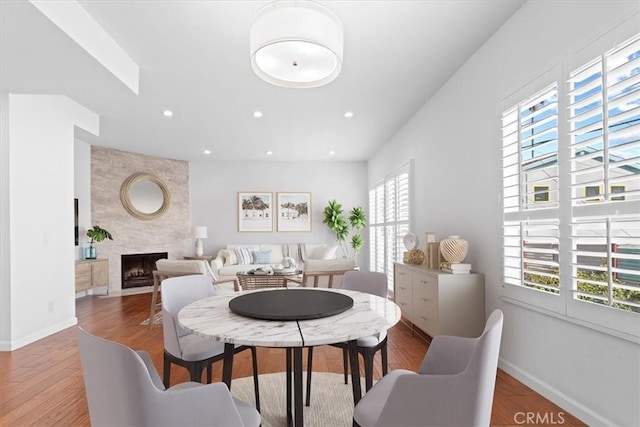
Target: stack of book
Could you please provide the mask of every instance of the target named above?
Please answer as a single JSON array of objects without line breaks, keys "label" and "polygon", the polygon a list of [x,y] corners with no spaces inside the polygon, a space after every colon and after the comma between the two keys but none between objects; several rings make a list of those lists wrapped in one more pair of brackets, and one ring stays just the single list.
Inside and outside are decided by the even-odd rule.
[{"label": "stack of book", "polygon": [[469,274],[471,271],[471,264],[464,263],[460,263],[442,262],[440,265],[441,270],[447,272],[454,274]]}]

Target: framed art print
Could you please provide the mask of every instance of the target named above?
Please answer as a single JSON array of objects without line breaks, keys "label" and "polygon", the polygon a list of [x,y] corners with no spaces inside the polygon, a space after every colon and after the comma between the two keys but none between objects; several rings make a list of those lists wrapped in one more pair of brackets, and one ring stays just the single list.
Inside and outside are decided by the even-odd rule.
[{"label": "framed art print", "polygon": [[277,195],[277,225],[278,231],[311,232],[311,193],[307,192],[299,192],[291,193],[279,192]]},{"label": "framed art print", "polygon": [[238,231],[243,232],[269,232],[273,231],[273,216],[272,212],[273,200],[272,202],[273,194],[269,192],[238,192]]}]

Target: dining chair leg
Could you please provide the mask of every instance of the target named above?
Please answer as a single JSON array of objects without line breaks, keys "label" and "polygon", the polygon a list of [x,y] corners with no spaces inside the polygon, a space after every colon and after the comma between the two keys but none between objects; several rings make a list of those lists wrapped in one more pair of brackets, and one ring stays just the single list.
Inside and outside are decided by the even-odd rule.
[{"label": "dining chair leg", "polygon": [[343,347],[343,362],[344,380],[345,384],[348,384],[348,367],[349,363],[348,354],[348,349],[347,347]]},{"label": "dining chair leg", "polygon": [[352,385],[354,401],[354,408],[358,403],[362,397],[361,388],[359,369],[359,359],[357,345],[357,340],[352,340],[348,342],[349,357],[350,361],[351,373]]},{"label": "dining chair leg", "polygon": [[306,396],[306,400],[305,404],[308,408],[310,405],[311,381],[312,373],[313,348],[314,347],[308,347],[307,375]]},{"label": "dining chair leg", "polygon": [[259,413],[260,411],[260,401],[259,384],[258,375],[257,354],[256,347],[250,347],[251,351],[252,359],[253,370],[254,382],[254,388],[256,408]]},{"label": "dining chair leg", "polygon": [[170,378],[171,362],[167,357],[165,353],[163,360],[163,383],[166,389],[170,387]]},{"label": "dining chair leg", "polygon": [[387,375],[388,371],[388,364],[387,339],[385,338],[382,344],[381,350],[382,364],[382,370],[383,376]]},{"label": "dining chair leg", "polygon": [[365,384],[367,393],[371,388],[373,384],[373,370],[374,352],[374,348],[365,348],[363,354],[364,358],[365,372]]},{"label": "dining chair leg", "polygon": [[202,365],[199,363],[190,363],[187,368],[189,372],[190,376],[190,381],[199,383],[201,382],[202,372]]}]

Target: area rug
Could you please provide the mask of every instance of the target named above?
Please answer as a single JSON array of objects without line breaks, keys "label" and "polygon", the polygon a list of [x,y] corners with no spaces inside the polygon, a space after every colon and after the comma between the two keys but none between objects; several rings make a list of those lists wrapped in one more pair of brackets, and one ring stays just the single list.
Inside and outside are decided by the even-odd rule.
[{"label": "area rug", "polygon": [[[159,313],[155,313],[153,317],[153,323],[154,325],[158,325],[162,324],[162,312],[157,312]],[[147,318],[141,322],[140,325],[147,326],[148,326],[149,322],[149,319]]]},{"label": "area rug", "polygon": [[[322,427],[351,427],[354,407],[351,381],[348,385],[344,385],[344,378],[342,374],[313,372],[312,379],[311,407],[304,407],[304,425]],[[286,396],[285,373],[261,374],[259,379],[261,407],[262,427],[277,427],[286,426]],[[232,380],[231,392],[234,396],[239,398],[248,404],[255,405],[255,400],[252,377],[247,377]],[[306,390],[306,371],[303,375],[303,390]],[[362,388],[364,391],[364,379],[362,379]]]}]

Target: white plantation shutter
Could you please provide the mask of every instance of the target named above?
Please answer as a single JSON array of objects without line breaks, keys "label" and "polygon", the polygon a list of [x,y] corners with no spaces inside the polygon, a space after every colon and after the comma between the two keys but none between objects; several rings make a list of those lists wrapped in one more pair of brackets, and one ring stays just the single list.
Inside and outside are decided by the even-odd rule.
[{"label": "white plantation shutter", "polygon": [[379,185],[369,191],[369,207],[370,225],[369,229],[370,259],[370,267],[371,271],[384,272],[385,270],[384,224],[384,185]]},{"label": "white plantation shutter", "polygon": [[[640,343],[640,192],[640,33],[625,42],[595,58],[604,42],[598,40],[567,60],[585,64],[564,76],[562,70],[576,67],[553,67],[508,97],[503,103],[510,107],[503,110],[502,122],[503,218],[503,299],[564,318],[570,321]],[[565,85],[550,82],[567,80]]]},{"label": "white plantation shutter", "polygon": [[369,203],[371,223],[370,228],[370,265],[371,271],[384,272],[388,279],[389,292],[393,293],[393,263],[402,260],[404,250],[403,239],[410,229],[410,189],[412,162],[409,162],[377,184],[369,193]]},{"label": "white plantation shutter", "polygon": [[559,242],[558,221],[559,190],[558,183],[558,93],[557,84],[553,83],[531,97],[506,110],[502,118],[503,166],[503,239],[504,261],[503,273],[505,283],[533,288],[557,294],[559,290],[559,274],[558,251]]},{"label": "white plantation shutter", "polygon": [[571,199],[573,214],[572,227],[572,281],[573,299],[581,303],[588,302],[640,313],[640,37],[636,36],[572,72],[568,81],[569,100]]}]

